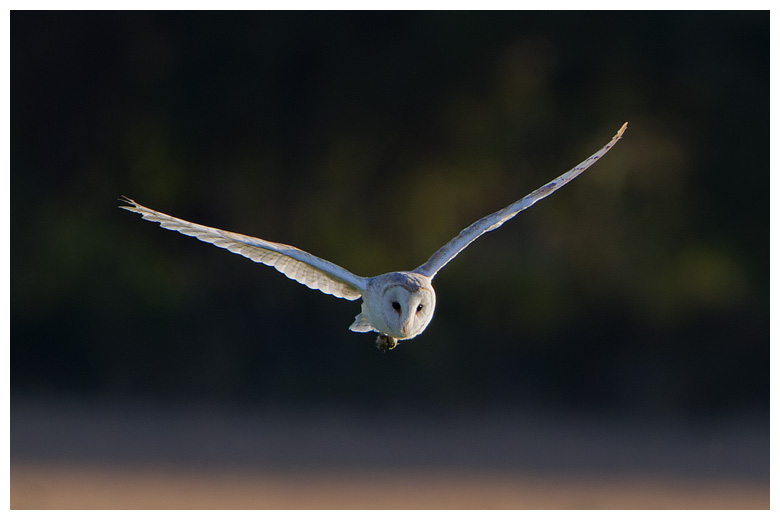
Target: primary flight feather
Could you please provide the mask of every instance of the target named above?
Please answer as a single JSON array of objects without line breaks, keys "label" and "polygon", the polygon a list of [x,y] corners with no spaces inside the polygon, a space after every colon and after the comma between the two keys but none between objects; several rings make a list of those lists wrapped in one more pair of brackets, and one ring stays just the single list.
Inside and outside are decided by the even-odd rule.
[{"label": "primary flight feather", "polygon": [[288,277],[310,288],[348,300],[363,299],[361,311],[349,329],[356,332],[378,332],[377,346],[385,350],[394,348],[398,341],[410,339],[422,333],[431,321],[436,299],[431,283],[438,271],[481,235],[496,229],[525,209],[549,195],[579,175],[609,151],[622,136],[627,126],[626,122],[605,146],[574,168],[510,205],[479,220],[463,230],[453,239],[437,251],[423,264],[411,272],[394,272],[372,277],[360,277],[339,266],[292,246],[192,223],[145,207],[128,198],[121,199],[128,205],[121,208],[140,214],[146,220],[158,222],[163,228],[173,230],[246,257],[256,262],[271,266]]}]

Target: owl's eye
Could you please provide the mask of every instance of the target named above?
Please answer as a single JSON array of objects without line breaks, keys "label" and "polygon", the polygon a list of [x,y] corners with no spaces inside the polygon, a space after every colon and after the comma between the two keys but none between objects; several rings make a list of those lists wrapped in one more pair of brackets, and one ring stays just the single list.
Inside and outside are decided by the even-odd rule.
[{"label": "owl's eye", "polygon": [[421,304],[419,304],[417,308],[417,312],[419,312],[423,309],[423,305]]},{"label": "owl's eye", "polygon": [[395,301],[393,301],[392,304],[392,308],[397,311],[400,311],[401,307],[399,302]]}]

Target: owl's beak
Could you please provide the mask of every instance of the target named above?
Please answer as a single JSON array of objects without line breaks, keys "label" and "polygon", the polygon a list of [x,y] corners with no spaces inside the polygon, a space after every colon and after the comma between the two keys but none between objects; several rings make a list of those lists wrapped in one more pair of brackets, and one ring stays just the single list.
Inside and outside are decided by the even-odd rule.
[{"label": "owl's beak", "polygon": [[408,332],[408,328],[411,320],[411,316],[409,319],[405,320],[406,321],[402,324],[401,329],[402,334],[406,335]]}]

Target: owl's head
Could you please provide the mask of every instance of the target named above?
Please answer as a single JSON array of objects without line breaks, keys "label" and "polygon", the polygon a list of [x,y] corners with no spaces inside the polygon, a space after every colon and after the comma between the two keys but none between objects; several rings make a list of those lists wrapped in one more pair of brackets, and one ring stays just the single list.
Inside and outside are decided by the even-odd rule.
[{"label": "owl's head", "polygon": [[422,333],[431,321],[435,307],[435,293],[428,278],[414,273],[392,273],[376,278],[372,288],[369,306],[370,320],[374,327],[382,333],[399,340],[410,339]]}]

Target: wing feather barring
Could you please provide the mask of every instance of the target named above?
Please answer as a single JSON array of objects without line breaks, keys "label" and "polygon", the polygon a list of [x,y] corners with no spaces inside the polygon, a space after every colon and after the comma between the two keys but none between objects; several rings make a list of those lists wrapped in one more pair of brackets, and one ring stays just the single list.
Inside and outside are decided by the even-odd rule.
[{"label": "wing feather barring", "polygon": [[512,204],[473,223],[432,255],[424,264],[409,272],[394,272],[372,277],[360,277],[339,266],[292,246],[192,223],[143,206],[128,198],[121,199],[126,205],[121,208],[140,214],[145,220],[159,223],[163,228],[173,230],[246,257],[256,262],[271,266],[286,276],[306,286],[340,298],[351,300],[362,298],[362,309],[349,329],[356,332],[378,332],[377,346],[385,351],[394,348],[398,341],[410,339],[422,333],[431,321],[435,305],[435,293],[431,284],[437,273],[464,249],[480,236],[501,226],[519,213],[571,181],[596,162],[620,140],[627,126],[626,122],[605,146],[572,169]]}]

